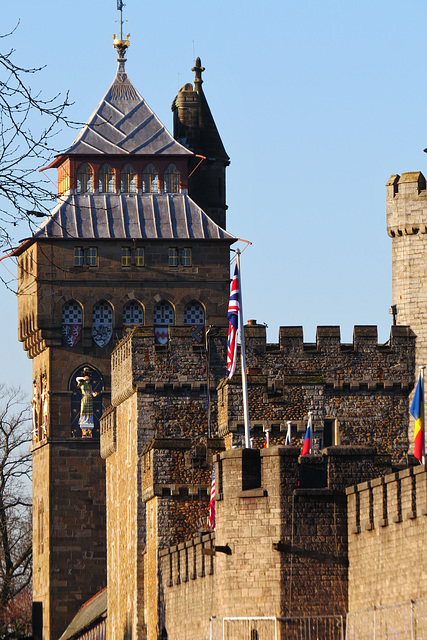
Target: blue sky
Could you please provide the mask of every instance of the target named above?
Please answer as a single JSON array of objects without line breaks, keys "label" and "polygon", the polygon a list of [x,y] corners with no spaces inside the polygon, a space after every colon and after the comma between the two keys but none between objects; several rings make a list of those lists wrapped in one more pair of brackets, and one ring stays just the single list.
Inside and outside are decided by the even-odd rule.
[{"label": "blue sky", "polygon": [[[131,34],[127,66],[130,79],[168,129],[172,130],[171,103],[179,87],[192,80],[193,50],[205,67],[204,90],[231,161],[227,176],[228,229],[237,236],[254,242],[242,255],[244,317],[268,324],[268,341],[277,342],[279,325],[303,325],[305,342],[314,341],[316,325],[340,325],[342,341],[351,342],[354,324],[378,324],[380,342],[389,337],[391,294],[391,242],[385,230],[385,184],[392,173],[420,170],[427,173],[425,117],[427,104],[425,73],[427,8],[426,2],[323,0],[271,0],[263,3],[235,0],[208,2],[158,0],[154,3],[127,0],[124,31]],[[88,118],[108,88],[117,70],[111,35],[118,30],[116,0],[74,0],[73,4],[49,0],[22,0],[2,7],[2,33],[21,23],[10,40],[0,40],[0,48],[14,46],[16,62],[29,66],[48,65],[31,83],[47,96],[68,91],[74,104],[69,117],[82,122]],[[17,340],[16,301],[12,293],[1,290],[2,361],[7,364],[4,380],[31,390],[31,365]],[[55,141],[59,148],[69,146],[77,132],[65,129]],[[16,270],[11,261],[2,261],[0,268],[5,269]]]}]

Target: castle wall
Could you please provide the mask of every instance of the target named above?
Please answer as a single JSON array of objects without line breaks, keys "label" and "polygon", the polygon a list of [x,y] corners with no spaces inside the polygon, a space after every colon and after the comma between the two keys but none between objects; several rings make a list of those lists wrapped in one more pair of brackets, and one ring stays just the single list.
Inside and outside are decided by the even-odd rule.
[{"label": "castle wall", "polygon": [[[374,472],[375,449],[365,447],[330,447],[322,455],[299,458],[299,449],[294,447],[274,447],[260,450],[231,449],[216,456],[216,535],[198,536],[184,543],[159,550],[159,632],[165,627],[169,640],[199,640],[209,636],[209,618],[264,616],[345,615],[347,608],[347,514],[344,487],[346,482],[370,478]],[[186,611],[185,619],[179,614]]]},{"label": "castle wall", "polygon": [[347,488],[348,506],[348,523],[349,535],[348,544],[349,566],[349,611],[354,612],[360,609],[378,607],[389,604],[400,603],[427,597],[427,561],[424,551],[424,543],[427,533],[427,474],[424,466],[420,465],[355,486]]},{"label": "castle wall", "polygon": [[102,422],[101,439],[101,454],[107,458],[107,513],[108,589],[117,595],[109,603],[109,624],[116,634],[121,635],[142,629],[145,624],[144,594],[143,590],[144,578],[143,553],[145,546],[145,532],[146,522],[145,505],[141,502],[140,468],[138,456],[136,424],[138,412],[137,396],[134,392],[114,410],[107,413]]},{"label": "castle wall", "polygon": [[[335,433],[331,444],[351,445],[356,444],[376,446],[381,442],[381,452],[391,454],[394,461],[404,460],[409,446],[407,396],[413,385],[415,338],[409,327],[391,327],[390,340],[384,345],[378,344],[376,327],[355,327],[353,344],[340,344],[340,327],[318,327],[316,344],[303,343],[302,327],[281,327],[279,344],[266,344],[266,327],[250,324],[245,328],[246,358],[248,373],[249,415],[252,435],[255,439],[255,446],[263,446],[265,427],[271,427],[271,444],[284,444],[286,436],[286,421],[293,422],[293,444],[299,444],[306,428],[308,410],[313,411],[314,431],[323,441],[326,420],[333,423]],[[240,367],[238,362],[237,374],[230,380],[222,380],[219,391],[219,434],[224,437],[231,433],[236,444],[242,442],[243,418]]]},{"label": "castle wall", "polygon": [[215,533],[198,536],[189,541],[159,551],[159,573],[160,577],[159,614],[162,624],[168,633],[168,638],[209,638],[209,619],[215,614],[217,593],[214,572],[214,563],[217,558],[212,555],[203,555],[206,551],[212,553],[215,543]]}]

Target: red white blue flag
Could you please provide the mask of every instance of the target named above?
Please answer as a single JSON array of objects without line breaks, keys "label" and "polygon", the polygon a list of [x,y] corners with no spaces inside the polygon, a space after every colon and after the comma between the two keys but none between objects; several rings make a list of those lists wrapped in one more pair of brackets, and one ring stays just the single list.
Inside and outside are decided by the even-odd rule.
[{"label": "red white blue flag", "polygon": [[209,511],[209,528],[213,531],[215,528],[215,465],[213,465],[212,477],[211,488],[210,498]]},{"label": "red white blue flag", "polygon": [[229,329],[228,333],[227,354],[227,378],[231,379],[235,372],[237,357],[237,342],[238,318],[240,306],[239,268],[238,270],[237,260],[236,262],[233,279],[232,278],[228,311]]},{"label": "red white blue flag", "polygon": [[312,445],[312,415],[310,411],[309,415],[307,427],[304,440],[302,452],[302,456],[306,455],[311,453]]}]

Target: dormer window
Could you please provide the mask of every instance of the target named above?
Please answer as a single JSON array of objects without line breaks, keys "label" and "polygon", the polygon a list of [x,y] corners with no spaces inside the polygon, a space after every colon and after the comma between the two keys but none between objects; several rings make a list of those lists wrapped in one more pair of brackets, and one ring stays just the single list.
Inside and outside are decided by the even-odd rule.
[{"label": "dormer window", "polygon": [[180,173],[174,164],[170,164],[167,168],[164,173],[164,191],[167,193],[180,193]]},{"label": "dormer window", "polygon": [[142,176],[142,188],[144,193],[157,193],[159,190],[159,182],[158,173],[155,168],[153,164],[149,163],[144,169]]},{"label": "dormer window", "polygon": [[115,193],[115,177],[114,172],[111,166],[107,162],[100,167],[98,175],[99,179],[99,193]]},{"label": "dormer window", "polygon": [[136,193],[136,181],[137,175],[134,170],[131,164],[127,163],[123,168],[121,172],[121,193]]},{"label": "dormer window", "polygon": [[88,193],[93,192],[93,172],[90,166],[86,162],[85,164],[80,165],[77,172],[77,193]]}]

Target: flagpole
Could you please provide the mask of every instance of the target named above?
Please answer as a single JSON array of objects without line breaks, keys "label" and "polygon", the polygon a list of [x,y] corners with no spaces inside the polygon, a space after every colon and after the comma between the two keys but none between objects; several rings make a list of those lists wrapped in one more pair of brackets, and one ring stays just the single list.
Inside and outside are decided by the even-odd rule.
[{"label": "flagpole", "polygon": [[240,250],[236,249],[236,261],[240,279],[239,284],[239,297],[240,299],[239,312],[241,347],[241,359],[242,381],[243,408],[244,416],[245,442],[245,448],[251,448],[249,420],[248,398],[247,377],[244,332],[243,312],[242,293],[242,283],[240,265]]}]

